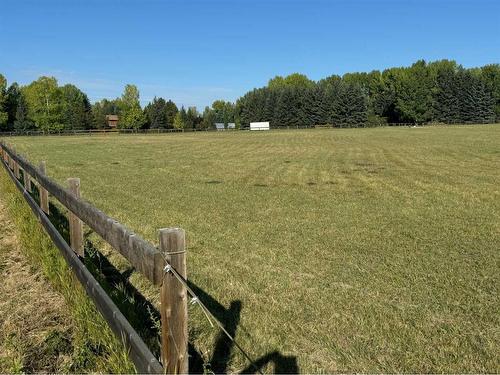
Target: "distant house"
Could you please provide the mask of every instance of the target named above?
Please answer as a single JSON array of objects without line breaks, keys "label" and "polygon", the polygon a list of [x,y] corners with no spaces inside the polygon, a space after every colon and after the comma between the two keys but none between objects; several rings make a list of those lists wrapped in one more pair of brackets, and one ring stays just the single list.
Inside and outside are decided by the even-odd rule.
[{"label": "distant house", "polygon": [[110,128],[116,128],[118,123],[119,117],[116,115],[106,115],[106,119]]},{"label": "distant house", "polygon": [[225,130],[225,124],[223,123],[215,123],[215,126],[217,131],[221,131]]}]

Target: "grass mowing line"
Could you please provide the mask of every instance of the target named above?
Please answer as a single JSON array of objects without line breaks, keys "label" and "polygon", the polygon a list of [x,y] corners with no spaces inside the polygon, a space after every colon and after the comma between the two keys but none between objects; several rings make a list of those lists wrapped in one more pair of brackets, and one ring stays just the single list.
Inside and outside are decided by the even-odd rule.
[{"label": "grass mowing line", "polygon": [[[155,243],[158,228],[179,226],[186,230],[188,241],[188,278],[237,317],[236,340],[256,358],[269,358],[269,352],[296,358],[301,372],[497,372],[500,359],[499,306],[500,190],[500,126],[462,127],[354,129],[225,134],[189,134],[94,138],[49,137],[11,139],[14,146],[35,162],[47,160],[48,174],[63,183],[70,175],[82,178],[82,195],[96,206]],[[209,362],[214,357],[216,336],[201,313],[190,310],[190,339]],[[135,272],[129,279],[155,304],[157,294]],[[229,353],[229,371],[245,368],[245,361],[234,352]]]},{"label": "grass mowing line", "polygon": [[19,240],[25,256],[34,267],[40,269],[56,290],[61,293],[66,301],[73,324],[71,361],[64,370],[68,372],[77,372],[130,373],[135,371],[134,367],[124,350],[122,345],[114,336],[83,290],[60,254],[41,227],[24,200],[10,180],[3,168],[1,168],[0,177],[0,191],[10,216],[15,224]]}]

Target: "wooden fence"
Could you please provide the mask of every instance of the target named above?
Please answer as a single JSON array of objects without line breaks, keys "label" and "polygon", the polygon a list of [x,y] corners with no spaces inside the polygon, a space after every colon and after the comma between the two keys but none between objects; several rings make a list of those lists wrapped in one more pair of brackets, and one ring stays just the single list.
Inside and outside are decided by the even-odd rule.
[{"label": "wooden fence", "polygon": [[[52,131],[49,132],[32,130],[19,132],[15,131],[0,132],[0,136],[4,137],[25,136],[71,136],[84,135],[88,136],[97,135],[120,134],[155,134],[174,133],[197,132],[215,132],[220,131],[216,128],[198,129],[194,128],[190,129],[161,129],[83,129]],[[410,127],[460,125],[465,125],[469,124],[480,125],[474,122],[468,122],[459,124],[431,123],[382,123],[372,123],[358,128],[386,127]],[[270,130],[308,129],[323,129],[327,128],[331,129],[348,128],[353,128],[347,124],[334,124],[296,125],[292,126],[280,125],[271,125]],[[234,132],[251,130],[248,126],[243,126],[239,129],[233,128],[225,128],[224,131],[230,131]]]},{"label": "wooden fence", "polygon": [[[80,181],[77,177],[68,179],[69,188],[64,188],[46,175],[46,166],[44,162],[37,168],[7,145],[3,141],[0,145],[0,157],[2,163],[34,213],[64,257],[116,336],[122,341],[137,369],[141,373],[188,373],[188,345],[186,271],[185,232],[178,228],[159,229],[159,248],[157,248],[80,197]],[[87,225],[127,259],[133,267],[160,288],[161,340],[161,364],[154,356],[111,299],[105,292],[81,260],[84,256],[82,223]],[[49,195],[55,198],[67,209],[70,233],[70,245],[68,245],[49,219]],[[32,196],[32,187],[34,183],[38,186],[40,206]],[[172,269],[176,272],[165,272],[165,269]]]},{"label": "wooden fence", "polygon": [[[84,135],[88,136],[97,135],[122,134],[122,135],[131,134],[156,134],[175,133],[198,132],[216,132],[220,130],[215,128],[199,129],[195,128],[189,129],[161,129],[83,129],[52,131],[48,132],[31,130],[18,132],[16,131],[0,132],[0,136],[6,137],[23,136],[71,136]],[[280,125],[271,125],[270,130],[308,129],[321,128],[349,128],[349,126],[339,124],[335,125],[329,124],[305,125],[296,125],[292,126]],[[383,126],[414,126],[414,123],[383,123],[374,125],[374,127]],[[224,131],[229,131],[234,132],[251,130],[248,126],[243,126],[239,129],[233,128],[225,128]],[[418,126],[428,125],[430,124],[421,124]]]},{"label": "wooden fence", "polygon": [[[88,136],[97,135],[122,134],[154,134],[173,133],[196,132],[216,131],[216,129],[161,129],[156,129],[79,129],[71,130],[69,129],[57,131],[38,131],[34,130],[24,131],[14,131],[0,132],[0,136],[6,137],[23,136],[71,136],[84,135]],[[233,131],[236,129],[226,129],[225,130]]]}]

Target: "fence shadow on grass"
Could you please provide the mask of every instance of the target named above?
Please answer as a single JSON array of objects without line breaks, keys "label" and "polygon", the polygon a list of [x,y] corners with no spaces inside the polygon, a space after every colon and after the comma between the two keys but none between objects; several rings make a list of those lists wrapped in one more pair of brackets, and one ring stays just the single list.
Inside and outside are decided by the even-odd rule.
[{"label": "fence shadow on grass", "polygon": [[[85,257],[83,261],[89,270],[99,282],[156,357],[160,358],[160,312],[129,281],[130,276],[135,270],[131,267],[122,272],[114,266],[102,252],[88,239],[90,232],[86,232],[85,237]],[[189,360],[190,373],[204,373],[208,370],[218,374],[227,372],[229,363],[233,350],[237,350],[232,341],[220,330],[215,341],[212,357],[209,361],[210,365],[208,369],[202,356],[190,342],[188,348],[190,360]],[[230,335],[234,337],[238,328],[243,305],[241,301],[235,299],[227,309],[208,293],[192,282],[188,280],[189,287],[197,294],[200,299],[223,325]],[[274,373],[299,373],[296,356],[285,356],[275,350],[257,359],[240,372],[243,373],[256,373],[270,363],[274,365]],[[69,244],[69,223],[65,213],[50,202],[50,220]],[[33,195],[38,202],[39,194],[36,186],[33,190]]]}]

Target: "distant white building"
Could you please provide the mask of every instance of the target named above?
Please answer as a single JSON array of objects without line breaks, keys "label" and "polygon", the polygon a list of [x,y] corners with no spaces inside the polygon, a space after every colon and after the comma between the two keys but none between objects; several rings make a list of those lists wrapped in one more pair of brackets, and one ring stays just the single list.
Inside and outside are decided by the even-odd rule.
[{"label": "distant white building", "polygon": [[227,125],[227,129],[235,129],[236,126],[235,123],[228,123]]},{"label": "distant white building", "polygon": [[250,125],[250,130],[257,130],[255,131],[262,130],[270,130],[270,123],[268,122],[251,122]]},{"label": "distant white building", "polygon": [[223,123],[215,123],[216,130],[219,131],[224,131],[225,129],[225,124]]}]

